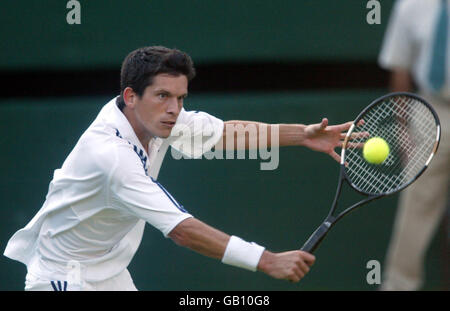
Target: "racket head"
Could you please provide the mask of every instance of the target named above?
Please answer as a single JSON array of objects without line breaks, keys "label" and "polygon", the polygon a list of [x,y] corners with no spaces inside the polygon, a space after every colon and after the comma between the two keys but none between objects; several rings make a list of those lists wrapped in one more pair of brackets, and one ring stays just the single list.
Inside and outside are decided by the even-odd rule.
[{"label": "racket head", "polygon": [[[440,139],[440,122],[437,114],[431,105],[426,100],[415,94],[404,92],[398,92],[385,95],[375,100],[359,114],[346,134],[341,154],[341,163],[344,177],[352,188],[365,195],[377,196],[393,194],[407,187],[423,173],[431,161],[438,148]],[[381,137],[388,143],[390,150],[388,157],[380,164],[370,164],[363,157],[361,148],[349,147],[353,144],[363,144],[372,137]],[[358,135],[358,132],[368,132],[369,136],[350,139],[354,135]],[[358,126],[362,119],[364,123]]]}]

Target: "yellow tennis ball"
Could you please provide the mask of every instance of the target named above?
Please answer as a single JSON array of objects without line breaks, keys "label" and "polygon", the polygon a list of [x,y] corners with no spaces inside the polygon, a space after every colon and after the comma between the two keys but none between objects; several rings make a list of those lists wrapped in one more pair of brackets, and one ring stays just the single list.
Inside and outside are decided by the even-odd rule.
[{"label": "yellow tennis ball", "polygon": [[366,161],[372,164],[380,164],[385,161],[389,154],[390,150],[389,146],[383,138],[379,137],[373,137],[366,141],[363,148],[363,156]]}]

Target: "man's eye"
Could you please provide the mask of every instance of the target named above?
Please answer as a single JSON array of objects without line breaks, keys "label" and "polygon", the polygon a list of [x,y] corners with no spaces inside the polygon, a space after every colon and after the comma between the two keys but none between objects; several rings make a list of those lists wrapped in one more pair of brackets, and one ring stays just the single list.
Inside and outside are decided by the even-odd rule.
[{"label": "man's eye", "polygon": [[163,94],[159,94],[158,97],[161,99],[165,99],[167,96],[167,94],[161,93]]}]

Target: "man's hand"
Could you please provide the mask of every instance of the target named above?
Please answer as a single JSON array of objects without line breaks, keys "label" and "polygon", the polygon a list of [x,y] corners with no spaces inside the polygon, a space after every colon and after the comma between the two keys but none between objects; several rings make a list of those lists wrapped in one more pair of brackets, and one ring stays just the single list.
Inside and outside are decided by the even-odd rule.
[{"label": "man's hand", "polygon": [[263,272],[274,278],[288,280],[294,282],[300,281],[309,271],[315,260],[315,256],[309,253],[301,251],[291,251],[279,253],[275,253],[265,250],[260,259],[257,269]]},{"label": "man's hand", "polygon": [[[342,160],[339,154],[335,152],[335,148],[342,147],[343,141],[349,128],[352,126],[353,120],[339,125],[328,126],[328,119],[324,117],[320,123],[308,125],[304,130],[304,139],[302,144],[310,149],[328,154],[339,163]],[[351,139],[359,138],[369,136],[369,133],[365,132],[356,133],[355,131],[350,138]],[[362,147],[362,144],[350,144],[348,145],[353,148],[358,148]],[[364,124],[364,122],[360,121],[357,126]]]},{"label": "man's hand", "polygon": [[330,155],[334,159],[340,163],[340,156],[335,152],[335,148],[342,147],[342,141],[345,137],[345,133],[351,126],[352,122],[348,122],[340,125],[328,126],[328,119],[323,117],[321,123],[308,125],[305,129],[305,138],[303,142],[303,145],[311,149],[316,151],[323,152]]}]

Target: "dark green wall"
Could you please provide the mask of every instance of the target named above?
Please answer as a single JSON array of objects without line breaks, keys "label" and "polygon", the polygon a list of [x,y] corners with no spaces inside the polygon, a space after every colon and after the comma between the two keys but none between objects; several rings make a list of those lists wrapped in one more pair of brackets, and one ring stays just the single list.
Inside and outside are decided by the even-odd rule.
[{"label": "dark green wall", "polygon": [[368,25],[366,21],[367,12],[366,1],[350,0],[341,1],[331,0],[285,0],[281,1],[263,0],[232,0],[226,1],[186,0],[129,0],[125,1],[97,0],[93,1],[81,0],[81,25],[68,25],[66,21],[67,9],[65,0],[5,0],[0,4],[0,69],[47,69],[111,67],[119,66],[126,54],[137,47],[149,45],[164,45],[188,51],[197,63],[205,63],[229,61],[243,62],[254,61],[327,61],[355,60],[371,61],[376,58],[393,0],[382,0],[381,25]]},{"label": "dark green wall", "polygon": [[[334,194],[338,173],[338,164],[328,156],[298,147],[289,147],[281,150],[279,168],[273,171],[260,171],[260,160],[173,160],[168,152],[159,177],[160,182],[196,217],[224,231],[261,244],[274,251],[281,251],[299,248],[327,213]],[[335,227],[316,254],[317,262],[309,275],[297,285],[272,279],[260,273],[253,273],[225,265],[177,246],[152,227],[147,226],[142,244],[129,268],[139,289],[148,290],[368,290],[376,289],[366,283],[366,263],[372,259],[383,261],[394,215],[397,196],[372,203],[350,215]],[[104,97],[51,99],[0,100],[0,203],[0,248],[3,252],[6,242],[14,232],[25,225],[38,210],[43,202],[54,170],[59,167],[83,131],[93,121],[101,106],[110,98]],[[352,120],[364,106],[384,91],[366,92],[321,92],[250,94],[215,94],[190,96],[186,104],[187,109],[207,111],[225,120],[234,119],[256,120],[274,123],[313,123],[326,115],[333,124]],[[25,266],[0,256],[0,290],[22,290],[25,273]],[[427,261],[427,288],[439,288],[440,255],[437,247],[433,246]],[[346,192],[345,202],[349,203],[358,197]]]}]

